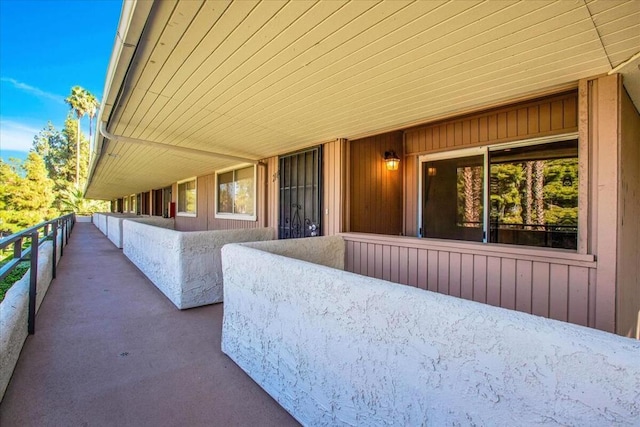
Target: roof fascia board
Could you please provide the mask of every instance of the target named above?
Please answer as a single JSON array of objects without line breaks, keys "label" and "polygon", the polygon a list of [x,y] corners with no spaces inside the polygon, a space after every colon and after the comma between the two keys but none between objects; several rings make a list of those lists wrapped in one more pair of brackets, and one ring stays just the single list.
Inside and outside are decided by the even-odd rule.
[{"label": "roof fascia board", "polygon": [[[99,111],[98,122],[107,122],[111,114],[114,104],[117,100],[131,62],[154,3],[148,0],[124,0],[114,44],[107,72],[101,104]],[[85,194],[92,180],[95,169],[102,154],[102,149],[104,142],[102,137],[97,131],[92,142],[90,167],[85,192]]]}]

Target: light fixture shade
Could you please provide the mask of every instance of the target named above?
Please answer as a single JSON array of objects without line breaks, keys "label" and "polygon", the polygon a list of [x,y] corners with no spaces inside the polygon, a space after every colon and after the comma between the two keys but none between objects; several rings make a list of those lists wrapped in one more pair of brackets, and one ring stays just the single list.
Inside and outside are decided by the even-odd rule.
[{"label": "light fixture shade", "polygon": [[386,152],[385,151],[384,158],[386,165],[387,170],[398,170],[400,161],[400,158],[396,155],[395,151],[391,150]]}]

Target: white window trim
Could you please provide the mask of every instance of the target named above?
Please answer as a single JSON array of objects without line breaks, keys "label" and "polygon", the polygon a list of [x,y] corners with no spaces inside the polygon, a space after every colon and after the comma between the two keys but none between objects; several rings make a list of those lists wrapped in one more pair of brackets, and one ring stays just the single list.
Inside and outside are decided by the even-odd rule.
[{"label": "white window trim", "polygon": [[[249,163],[244,163],[235,166],[219,170],[215,172],[214,210],[214,217],[217,219],[224,219],[248,221],[257,221],[257,203],[258,193],[257,186],[258,188],[257,176],[257,165]],[[253,215],[230,213],[222,213],[218,212],[219,203],[218,202],[218,177],[219,175],[227,172],[245,168],[250,166],[253,167],[254,190],[253,205]]]},{"label": "white window trim", "polygon": [[[418,203],[417,230],[421,230],[423,222],[423,169],[423,164],[429,161],[449,159],[479,155],[484,155],[484,176],[483,183],[484,201],[483,199],[484,206],[488,206],[490,198],[489,189],[489,152],[497,150],[544,144],[574,139],[578,141],[578,162],[579,166],[584,162],[588,161],[586,156],[580,152],[579,132],[573,132],[545,137],[524,139],[518,141],[503,143],[498,143],[481,146],[422,155],[418,157]],[[498,243],[492,243],[488,242],[489,217],[489,209],[483,209],[483,244],[494,245],[501,245]],[[578,245],[577,250],[569,249],[553,249],[577,253],[586,253],[580,246],[580,233],[583,233],[580,220],[578,226]],[[579,212],[586,212],[586,208],[588,201],[578,197],[578,208]],[[579,180],[579,186],[588,186],[587,177]],[[418,237],[423,238],[422,234],[418,232]],[[586,170],[588,168],[580,168]]]},{"label": "white window trim", "polygon": [[[176,183],[176,216],[187,217],[197,217],[198,185],[197,181],[197,177],[192,177],[185,179],[181,180]],[[188,182],[192,182],[190,181],[194,181],[195,185],[196,200],[195,201],[195,212],[186,212],[178,210],[180,205],[179,201],[180,193],[179,189],[179,185]]]}]

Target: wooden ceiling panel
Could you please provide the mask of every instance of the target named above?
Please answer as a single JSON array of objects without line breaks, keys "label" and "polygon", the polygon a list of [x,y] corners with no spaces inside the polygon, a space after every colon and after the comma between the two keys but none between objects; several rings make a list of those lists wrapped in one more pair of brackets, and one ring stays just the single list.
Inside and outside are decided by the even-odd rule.
[{"label": "wooden ceiling panel", "polygon": [[[118,105],[102,114],[114,134],[173,145],[249,157],[268,157],[341,137],[351,138],[419,122],[557,87],[568,87],[581,78],[603,73],[637,53],[640,45],[640,1],[625,1],[430,2],[321,1],[171,1],[156,1],[127,71]],[[151,147],[108,141],[95,168],[87,196],[112,198],[118,194],[144,191],[190,176],[211,173],[234,162]]]}]

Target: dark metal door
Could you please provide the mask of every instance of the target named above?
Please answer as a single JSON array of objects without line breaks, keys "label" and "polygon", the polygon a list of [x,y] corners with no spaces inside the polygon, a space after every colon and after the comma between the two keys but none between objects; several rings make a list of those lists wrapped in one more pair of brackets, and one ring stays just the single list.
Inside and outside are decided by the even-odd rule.
[{"label": "dark metal door", "polygon": [[322,151],[320,146],[311,149],[280,157],[279,162],[279,189],[280,193],[279,210],[279,238],[282,239],[318,236],[322,235],[321,221],[322,179],[321,173],[322,169]]}]

